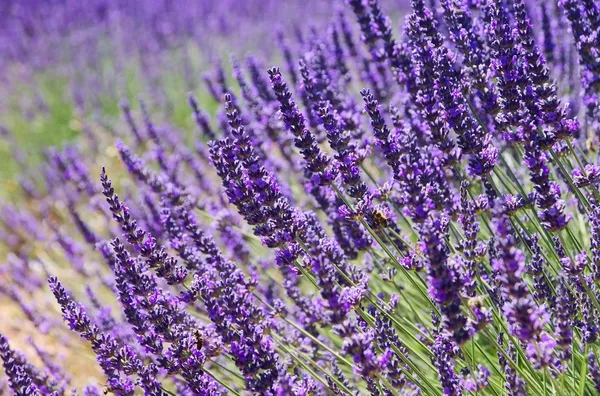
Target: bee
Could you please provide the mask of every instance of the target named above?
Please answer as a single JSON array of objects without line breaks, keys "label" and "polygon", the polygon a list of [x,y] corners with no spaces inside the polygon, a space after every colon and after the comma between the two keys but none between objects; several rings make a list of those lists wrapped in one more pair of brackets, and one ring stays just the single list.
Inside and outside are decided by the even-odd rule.
[{"label": "bee", "polygon": [[388,225],[388,219],[385,213],[378,209],[376,209],[372,212],[375,223],[375,225],[379,228],[386,228]]},{"label": "bee", "polygon": [[589,151],[595,152],[597,148],[597,141],[593,138],[595,137],[590,136],[586,141],[586,146]]},{"label": "bee", "polygon": [[468,303],[468,305],[470,309],[479,308],[483,306],[484,298],[481,296],[477,296],[469,298]]},{"label": "bee", "polygon": [[204,345],[204,339],[200,331],[196,330],[195,330],[193,334],[194,334],[197,349],[200,350]]}]

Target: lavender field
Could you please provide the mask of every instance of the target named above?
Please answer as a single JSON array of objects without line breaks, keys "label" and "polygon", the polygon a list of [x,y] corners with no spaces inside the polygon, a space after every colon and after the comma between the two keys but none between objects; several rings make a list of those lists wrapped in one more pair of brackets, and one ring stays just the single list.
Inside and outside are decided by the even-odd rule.
[{"label": "lavender field", "polygon": [[0,0],[0,387],[0,395],[408,395],[559,395],[600,395],[600,3],[592,0],[189,0]]}]

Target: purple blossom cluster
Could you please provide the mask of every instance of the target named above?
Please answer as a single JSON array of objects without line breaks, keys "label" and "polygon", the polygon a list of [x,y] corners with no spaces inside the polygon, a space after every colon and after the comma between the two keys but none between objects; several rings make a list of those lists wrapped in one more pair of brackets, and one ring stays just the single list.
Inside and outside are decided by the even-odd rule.
[{"label": "purple blossom cluster", "polygon": [[[403,5],[377,0],[316,1],[180,2],[93,0],[86,7],[71,1],[29,1],[0,3],[0,67],[23,72],[20,82],[6,81],[11,88],[33,86],[35,93],[19,117],[9,117],[1,137],[20,171],[0,209],[0,305],[7,323],[0,323],[0,393],[19,395],[247,395],[591,395],[600,392],[599,348],[600,232],[599,98],[600,8],[592,0],[565,0],[556,4],[519,0],[415,0]],[[40,164],[32,165],[16,119],[31,127],[70,128],[81,133],[64,146],[44,147]],[[43,95],[43,77],[53,67],[68,78]],[[146,93],[128,91],[140,81]],[[130,67],[143,78],[128,77]]]}]

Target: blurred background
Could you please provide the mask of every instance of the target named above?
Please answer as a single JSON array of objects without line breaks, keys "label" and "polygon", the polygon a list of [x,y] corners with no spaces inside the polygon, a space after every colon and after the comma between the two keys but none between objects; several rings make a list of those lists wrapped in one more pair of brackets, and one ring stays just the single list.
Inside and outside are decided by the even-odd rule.
[{"label": "blurred background", "polygon": [[134,112],[138,110],[138,97],[143,99],[153,115],[189,132],[194,129],[186,92],[194,92],[201,102],[201,107],[210,114],[216,107],[214,100],[206,100],[210,92],[205,83],[207,71],[222,67],[230,77],[232,55],[244,63],[248,55],[271,61],[269,65],[257,64],[262,69],[283,63],[278,38],[288,37],[292,40],[304,40],[311,35],[325,34],[318,28],[336,16],[343,8],[342,2],[315,0],[195,0],[172,1],[166,0],[5,0],[0,3],[0,129],[2,136],[0,143],[0,195],[10,195],[23,168],[36,165],[48,147],[59,146],[92,129],[119,136],[118,122],[123,121],[119,104],[126,100]]}]

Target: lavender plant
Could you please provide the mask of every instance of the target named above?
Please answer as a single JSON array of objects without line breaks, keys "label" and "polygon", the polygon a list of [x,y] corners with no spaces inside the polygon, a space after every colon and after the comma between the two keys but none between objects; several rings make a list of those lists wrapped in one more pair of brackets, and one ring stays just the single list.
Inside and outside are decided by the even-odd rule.
[{"label": "lavender plant", "polygon": [[[19,174],[2,203],[0,221],[0,311],[7,319],[0,323],[0,390],[14,395],[226,395],[592,395],[600,393],[600,297],[600,167],[598,163],[600,12],[593,0],[565,0],[553,5],[533,0],[432,1],[414,0],[401,5],[383,0],[224,2],[91,1],[85,8],[67,1],[43,3],[32,0],[0,4],[0,64],[16,76],[0,99],[9,104],[2,113],[2,140],[12,153]],[[81,132],[64,146],[43,147],[41,163],[31,164],[31,148],[24,145],[23,128],[41,124]],[[67,77],[43,92],[41,75],[54,68]],[[24,87],[22,116],[13,116],[12,91]],[[232,39],[246,34],[248,43]],[[57,57],[52,47],[67,51]]]}]

